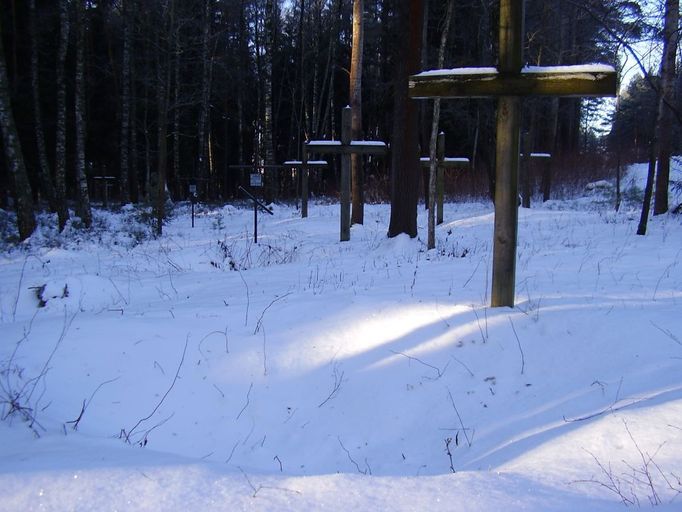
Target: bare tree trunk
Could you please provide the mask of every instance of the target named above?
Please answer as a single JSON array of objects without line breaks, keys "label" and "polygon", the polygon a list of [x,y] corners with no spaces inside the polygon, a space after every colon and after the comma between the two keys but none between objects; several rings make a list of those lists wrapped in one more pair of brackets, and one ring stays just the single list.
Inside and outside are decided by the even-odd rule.
[{"label": "bare tree trunk", "polygon": [[274,46],[275,16],[275,9],[273,3],[277,0],[266,0],[265,13],[265,47],[264,70],[263,78],[264,80],[264,142],[265,164],[275,164],[274,139],[273,116],[273,88],[272,79]]},{"label": "bare tree trunk", "polygon": [[319,88],[319,62],[320,58],[319,41],[321,37],[322,28],[321,27],[321,12],[322,6],[320,0],[316,1],[314,6],[313,17],[314,22],[313,53],[313,79],[311,101],[311,127],[317,127],[319,123],[319,118],[320,114],[318,108],[319,95],[321,97],[321,92]]},{"label": "bare tree trunk", "polygon": [[66,90],[65,69],[69,35],[69,23],[68,0],[60,0],[59,4],[60,16],[60,32],[57,65],[57,118],[55,164],[55,179],[59,232],[63,230],[69,217],[66,201]]},{"label": "bare tree trunk", "polygon": [[300,138],[301,132],[304,139],[307,139],[308,131],[305,122],[305,109],[306,87],[305,58],[304,38],[303,38],[305,23],[305,0],[300,0],[300,8],[298,24],[298,28],[297,43],[299,55],[298,69],[299,87],[300,103],[298,107],[298,113],[299,139],[297,142],[298,148],[302,147]]},{"label": "bare tree trunk", "polygon": [[[637,231],[637,235],[645,235],[646,233],[653,192],[653,188],[655,176],[657,146],[656,131],[656,127],[649,147],[649,160],[647,178],[644,194],[643,204]],[[658,125],[658,113],[656,116],[655,127]]]},{"label": "bare tree trunk", "polygon": [[131,200],[135,202],[139,201],[140,197],[139,176],[139,158],[137,130],[137,89],[135,86],[135,67],[131,61],[130,71],[131,97],[130,120],[130,173],[131,195]]},{"label": "bare tree trunk", "polygon": [[674,97],[675,71],[675,60],[679,35],[679,0],[666,0],[665,5],[664,32],[664,45],[661,66],[661,87],[659,100],[658,151],[658,166],[656,178],[654,205],[654,215],[666,213],[669,207],[668,203],[669,187],[670,163],[672,144],[672,136],[673,116],[671,107]]},{"label": "bare tree trunk", "polygon": [[388,236],[392,238],[404,232],[411,237],[417,237],[417,209],[420,175],[418,147],[418,108],[415,102],[408,97],[408,81],[410,74],[419,72],[421,35],[423,10],[423,0],[411,0],[408,2],[400,2],[396,5],[400,38],[395,68],[395,75],[393,133],[391,200],[391,211]]},{"label": "bare tree trunk", "polygon": [[0,29],[0,128],[2,132],[2,137],[6,163],[14,184],[15,198],[15,205],[17,213],[17,222],[20,241],[28,238],[35,229],[35,219],[33,208],[32,190],[28,179],[19,138],[17,133],[11,106],[7,72],[5,60],[5,53]]},{"label": "bare tree trunk", "polygon": [[[419,101],[419,157],[430,148],[431,126],[432,119],[428,119],[429,102]],[[422,38],[421,45],[421,49],[420,66],[422,70],[430,69],[428,62],[428,38],[429,12],[431,0],[424,0],[424,10],[421,34]],[[425,209],[429,209],[430,177],[430,167],[420,167],[422,188],[424,196],[424,205]]]},{"label": "bare tree trunk", "polygon": [[204,0],[203,30],[201,60],[202,58],[202,70],[201,101],[198,125],[197,144],[197,166],[198,176],[205,185],[207,176],[207,129],[209,114],[209,103],[211,86],[210,82],[212,65],[211,61],[210,40],[210,33],[212,4],[212,0]]},{"label": "bare tree trunk", "polygon": [[158,154],[157,167],[156,230],[156,235],[161,237],[165,215],[165,204],[167,188],[167,131],[170,85],[170,64],[168,60],[168,41],[164,41],[163,37],[172,33],[174,28],[174,14],[175,0],[170,0],[170,12],[167,33],[160,35],[159,40],[157,67],[158,120],[157,133]]},{"label": "bare tree trunk", "polygon": [[[438,130],[440,114],[440,98],[435,98],[433,106],[433,112],[429,145],[429,155],[430,159],[429,172],[428,205],[428,225],[427,248],[434,249],[436,245],[435,234],[436,217],[435,219],[436,209],[437,165],[436,165]],[[454,0],[448,0],[446,16],[441,35],[438,58],[438,69],[442,68],[444,64],[445,50],[447,42],[454,4]]]},{"label": "bare tree trunk", "polygon": [[[361,139],[362,127],[362,71],[364,40],[364,25],[363,21],[364,5],[364,0],[353,0],[352,48],[350,70],[350,103],[352,115],[351,120],[351,139]],[[352,195],[352,213],[351,224],[363,224],[364,218],[364,173],[362,156],[357,154],[351,154]]]},{"label": "bare tree trunk", "polygon": [[329,129],[328,136],[334,139],[336,134],[334,117],[335,105],[334,97],[335,95],[335,66],[337,50],[337,44],[339,32],[339,19],[341,15],[342,0],[335,0],[334,4],[331,8],[333,12],[332,36],[330,43],[330,60],[332,64],[329,70],[329,76],[328,99],[320,125],[320,132],[325,130],[329,120]]},{"label": "bare tree trunk", "polygon": [[76,21],[77,39],[76,48],[77,52],[76,59],[75,100],[76,159],[76,179],[78,195],[78,214],[84,224],[88,229],[92,224],[92,214],[90,205],[86,172],[85,151],[85,137],[86,131],[85,122],[85,105],[84,56],[86,20],[84,0],[76,0]]},{"label": "bare tree trunk", "polygon": [[57,208],[54,186],[47,154],[43,124],[39,82],[39,65],[38,36],[36,22],[36,9],[35,0],[30,0],[29,9],[30,7],[31,59],[31,83],[34,117],[34,126],[39,165],[40,185],[51,211],[56,212]]},{"label": "bare tree trunk", "polygon": [[130,136],[130,59],[132,32],[131,27],[131,17],[130,0],[122,0],[123,4],[122,8],[123,14],[123,37],[122,74],[121,123],[120,146],[120,175],[119,179],[120,191],[120,199],[122,204],[130,203],[129,166],[129,160],[130,148],[129,144]]},{"label": "bare tree trunk", "polygon": [[[180,113],[181,111],[179,107],[181,82],[180,58],[182,50],[179,34],[176,34],[174,45],[173,64],[173,100],[174,104],[173,113],[173,146],[172,150],[173,158],[173,172],[176,177],[180,177],[180,147],[181,143],[180,130]],[[195,177],[193,172],[191,177]]]}]

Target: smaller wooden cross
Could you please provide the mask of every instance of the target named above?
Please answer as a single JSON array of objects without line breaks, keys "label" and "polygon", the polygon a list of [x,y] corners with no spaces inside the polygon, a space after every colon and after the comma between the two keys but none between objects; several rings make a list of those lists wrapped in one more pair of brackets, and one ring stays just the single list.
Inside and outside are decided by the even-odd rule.
[{"label": "smaller wooden cross", "polygon": [[499,35],[499,62],[497,68],[464,68],[426,72],[410,77],[409,93],[412,98],[434,98],[497,97],[495,213],[491,307],[514,306],[515,292],[516,252],[518,224],[518,193],[519,145],[521,118],[521,98],[525,96],[559,96],[570,97],[593,96],[616,96],[617,76],[613,67],[605,65],[540,67],[523,67],[524,0],[500,0]]},{"label": "smaller wooden cross", "polygon": [[[443,224],[444,181],[444,173],[445,169],[458,169],[469,168],[470,162],[469,158],[463,157],[445,157],[444,153],[445,141],[445,134],[441,132],[437,136],[436,157],[437,172],[436,189],[436,224]],[[430,168],[430,157],[420,157],[420,163],[422,167]]]},{"label": "smaller wooden cross", "polygon": [[95,176],[91,178],[96,181],[93,183],[101,183],[102,192],[103,206],[108,206],[109,198],[109,191],[113,186],[114,182],[119,179],[115,176]]},{"label": "smaller wooden cross", "polygon": [[313,140],[304,144],[304,157],[307,161],[308,153],[331,154],[341,154],[340,221],[340,241],[350,241],[350,209],[351,187],[350,162],[352,154],[365,155],[384,155],[388,151],[385,142],[378,141],[351,140],[351,109],[349,105],[342,110],[342,121],[341,140]]},{"label": "smaller wooden cross", "polygon": [[[524,208],[531,208],[531,203],[532,189],[530,171],[530,160],[537,160],[549,162],[551,158],[551,153],[530,152],[529,134],[525,132],[521,138],[521,156],[520,178],[521,206]],[[549,166],[545,166],[544,170],[545,174],[543,178],[543,184],[546,183],[547,177],[546,173],[549,173]]]},{"label": "smaller wooden cross", "polygon": [[312,168],[324,168],[328,167],[328,162],[325,160],[317,160],[307,161],[306,158],[305,149],[303,152],[303,160],[289,160],[284,162],[283,166],[294,170],[300,172],[301,180],[301,214],[302,218],[307,218],[308,214],[309,178],[309,170]]}]

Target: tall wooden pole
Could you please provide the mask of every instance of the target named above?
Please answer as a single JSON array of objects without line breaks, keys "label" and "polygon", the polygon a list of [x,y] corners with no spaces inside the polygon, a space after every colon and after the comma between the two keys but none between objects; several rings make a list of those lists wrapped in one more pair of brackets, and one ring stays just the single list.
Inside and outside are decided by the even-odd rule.
[{"label": "tall wooden pole", "polygon": [[[493,252],[493,268],[491,302],[492,307],[508,306],[513,308],[515,284],[518,200],[519,136],[521,121],[521,98],[517,96],[503,96],[498,99],[497,118],[495,207],[495,232]],[[522,45],[524,10],[524,0],[501,0],[500,9],[499,52],[499,75],[520,74],[522,66]]]}]

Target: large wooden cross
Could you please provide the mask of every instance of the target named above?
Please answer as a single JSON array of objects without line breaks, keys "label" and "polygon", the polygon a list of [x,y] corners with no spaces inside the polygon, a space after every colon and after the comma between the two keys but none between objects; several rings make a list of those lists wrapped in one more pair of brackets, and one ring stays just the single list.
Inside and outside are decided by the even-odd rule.
[{"label": "large wooden cross", "polygon": [[[436,167],[437,171],[436,186],[436,196],[435,200],[436,206],[436,224],[443,224],[444,183],[444,173],[445,169],[460,169],[469,168],[470,164],[469,158],[463,157],[446,157],[444,149],[445,145],[445,134],[441,132],[437,135],[436,156]],[[421,167],[430,168],[431,161],[430,157],[421,157],[420,160]]]},{"label": "large wooden cross", "polygon": [[341,207],[340,220],[340,241],[350,241],[350,194],[351,190],[350,161],[352,154],[367,155],[384,155],[387,151],[386,143],[379,141],[373,141],[351,140],[351,109],[348,105],[342,109],[342,120],[341,141],[315,140],[304,143],[304,160],[309,153],[328,154],[341,154],[341,175],[340,198]]},{"label": "large wooden cross", "polygon": [[425,72],[410,77],[409,88],[411,98],[434,98],[497,97],[495,216],[493,254],[493,268],[491,307],[513,306],[515,294],[516,249],[518,224],[518,190],[519,144],[521,120],[521,97],[526,96],[559,96],[570,97],[593,96],[615,96],[617,87],[616,74],[614,67],[603,65],[541,67],[523,67],[524,0],[500,0],[499,61],[497,68],[466,68]]}]

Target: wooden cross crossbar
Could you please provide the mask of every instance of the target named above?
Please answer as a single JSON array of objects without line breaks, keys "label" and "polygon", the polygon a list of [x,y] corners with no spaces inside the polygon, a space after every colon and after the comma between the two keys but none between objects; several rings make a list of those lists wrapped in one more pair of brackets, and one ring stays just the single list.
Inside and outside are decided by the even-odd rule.
[{"label": "wooden cross crossbar", "polygon": [[409,93],[412,98],[465,98],[497,97],[495,215],[491,307],[514,306],[515,293],[516,252],[518,223],[518,185],[521,114],[521,97],[526,96],[616,96],[617,76],[613,67],[602,65],[544,67],[523,67],[524,0],[500,0],[499,35],[499,63],[497,68],[466,68],[442,71],[431,71],[412,76],[409,81]]},{"label": "wooden cross crossbar", "polygon": [[[444,170],[456,168],[469,168],[470,164],[469,158],[463,157],[445,157],[444,153],[445,141],[445,134],[441,132],[437,136],[436,155],[436,165],[437,169],[436,188],[436,224],[443,224],[444,181]],[[420,157],[420,166],[430,168],[431,160],[429,157]]]},{"label": "wooden cross crossbar", "polygon": [[291,169],[300,170],[301,174],[301,214],[302,218],[307,218],[308,214],[309,179],[309,169],[314,168],[324,168],[328,167],[328,162],[325,160],[313,160],[309,161],[305,160],[305,150],[303,150],[304,157],[304,161],[293,160],[285,161],[283,166]]},{"label": "wooden cross crossbar", "polygon": [[304,143],[304,160],[309,153],[341,155],[340,218],[340,241],[350,241],[350,193],[351,189],[350,160],[352,154],[365,155],[383,155],[387,153],[387,147],[384,142],[376,141],[351,140],[351,109],[348,105],[342,109],[342,121],[341,140],[315,140]]},{"label": "wooden cross crossbar", "polygon": [[428,71],[412,76],[409,81],[410,95],[414,99],[436,98],[478,98],[508,96],[551,96],[574,97],[595,97],[612,95],[617,86],[616,82],[617,78],[613,67],[606,65],[575,65],[550,67],[527,66],[515,73],[501,73],[495,68],[486,67]]},{"label": "wooden cross crossbar", "polygon": [[252,170],[257,171],[261,170],[282,169],[283,167],[282,165],[274,164],[236,164],[227,166],[229,169],[242,170]]}]

